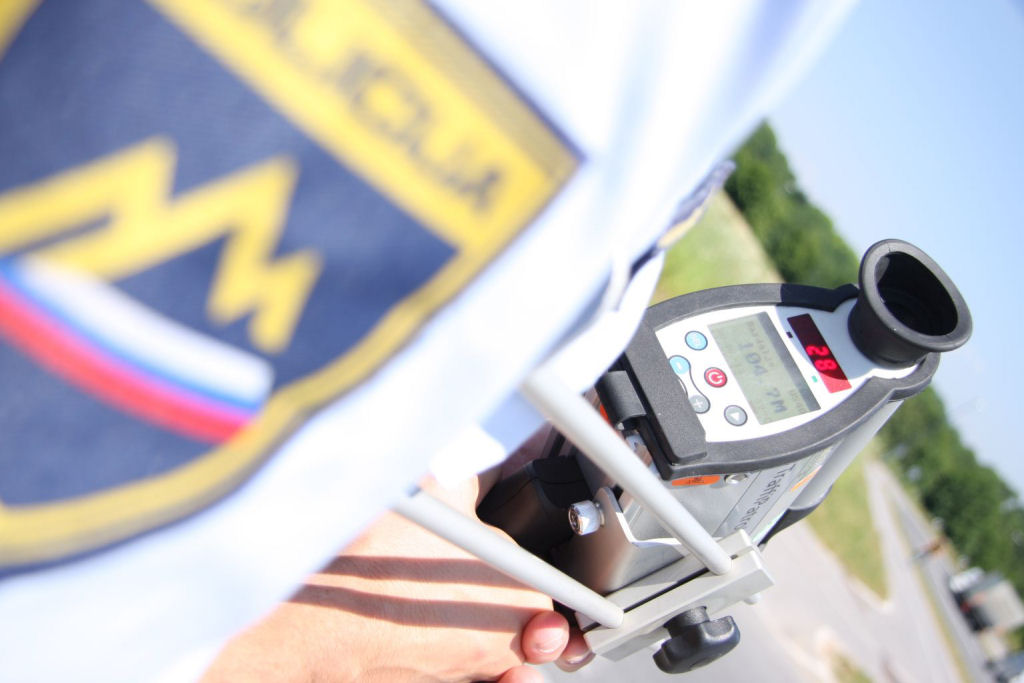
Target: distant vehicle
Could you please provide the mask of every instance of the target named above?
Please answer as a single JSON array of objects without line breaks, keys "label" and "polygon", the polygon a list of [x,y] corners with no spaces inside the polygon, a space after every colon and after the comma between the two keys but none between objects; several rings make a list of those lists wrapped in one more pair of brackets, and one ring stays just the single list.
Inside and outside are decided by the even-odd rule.
[{"label": "distant vehicle", "polygon": [[997,661],[992,662],[988,665],[991,672],[998,683],[1018,683],[1024,679],[1024,651],[1018,651],[1007,656]]},{"label": "distant vehicle", "polygon": [[964,617],[973,630],[980,631],[990,628],[1005,632],[1024,625],[1024,605],[1012,584],[997,572],[986,573],[982,568],[974,567],[949,578],[949,588]]},{"label": "distant vehicle", "polygon": [[972,567],[951,577],[948,583],[950,591],[956,596],[963,593],[982,578],[984,577],[985,573],[983,569],[979,567]]}]

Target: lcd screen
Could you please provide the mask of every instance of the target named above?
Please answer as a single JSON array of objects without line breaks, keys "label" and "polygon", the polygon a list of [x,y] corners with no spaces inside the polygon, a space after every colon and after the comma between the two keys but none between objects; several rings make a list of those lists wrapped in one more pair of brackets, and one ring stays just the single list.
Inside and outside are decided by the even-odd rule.
[{"label": "lcd screen", "polygon": [[798,316],[787,318],[790,325],[829,392],[834,393],[850,389],[851,384],[810,314],[802,314]]},{"label": "lcd screen", "polygon": [[758,422],[764,424],[818,410],[820,407],[766,313],[752,315],[710,325],[710,331]]}]

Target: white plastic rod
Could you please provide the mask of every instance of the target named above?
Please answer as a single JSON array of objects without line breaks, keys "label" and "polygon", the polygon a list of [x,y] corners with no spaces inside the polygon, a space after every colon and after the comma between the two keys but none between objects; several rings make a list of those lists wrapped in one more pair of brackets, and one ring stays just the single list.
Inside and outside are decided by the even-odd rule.
[{"label": "white plastic rod", "polygon": [[396,512],[478,557],[503,573],[529,586],[606,627],[617,628],[623,622],[624,612],[620,607],[515,544],[495,534],[457,510],[421,491],[409,498],[404,499],[394,507]]},{"label": "white plastic rod", "polygon": [[523,395],[571,442],[654,515],[666,530],[715,574],[724,574],[729,571],[732,561],[730,557],[682,504],[669,493],[654,474],[650,472],[614,429],[601,418],[599,414],[585,398],[569,389],[549,370],[542,365],[526,378],[521,388]]},{"label": "white plastic rod", "polygon": [[843,440],[829,456],[814,476],[790,505],[790,509],[803,510],[821,503],[835,482],[900,406],[903,401],[893,401],[881,408],[854,430],[846,435]]}]

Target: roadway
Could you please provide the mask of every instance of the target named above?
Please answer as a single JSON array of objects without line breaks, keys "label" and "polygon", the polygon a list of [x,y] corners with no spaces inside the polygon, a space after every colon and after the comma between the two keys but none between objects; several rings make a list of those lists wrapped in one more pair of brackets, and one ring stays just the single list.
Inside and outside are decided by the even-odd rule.
[{"label": "roadway", "polygon": [[[958,652],[973,681],[987,681],[991,680],[984,667],[986,655],[977,636],[972,632],[961,615],[947,588],[949,578],[958,571],[953,558],[944,552],[936,552],[918,561],[923,579],[934,595],[934,603],[941,613]],[[904,493],[890,472],[880,465],[876,465],[877,472],[872,473],[888,499],[892,501],[892,511],[896,518],[901,532],[911,548],[924,548],[935,538],[936,530]]]},{"label": "roadway", "polygon": [[797,524],[772,540],[765,551],[766,563],[776,582],[755,606],[741,604],[725,611],[734,617],[742,633],[741,644],[729,655],[681,679],[658,672],[650,658],[651,651],[645,649],[617,663],[600,658],[572,675],[550,667],[543,668],[548,679],[555,682],[685,680],[690,683],[754,680],[767,683],[832,681],[831,662],[833,653],[840,653],[874,681],[900,683],[955,683],[964,681],[932,606],[937,603],[955,636],[972,683],[989,683],[991,679],[983,668],[984,655],[945,592],[945,582],[953,566],[941,553],[916,561],[913,552],[927,544],[935,533],[882,465],[871,464],[866,468],[870,507],[880,539],[889,583],[889,597],[884,602],[848,574],[805,524]]}]

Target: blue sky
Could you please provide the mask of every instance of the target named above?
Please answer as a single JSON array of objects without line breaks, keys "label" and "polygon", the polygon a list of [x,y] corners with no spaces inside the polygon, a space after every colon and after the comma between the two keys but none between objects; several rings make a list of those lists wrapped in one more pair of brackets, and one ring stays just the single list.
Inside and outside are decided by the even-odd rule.
[{"label": "blue sky", "polygon": [[834,220],[839,231],[859,253],[878,239],[893,237],[908,240],[928,252],[957,283],[973,313],[975,333],[967,346],[944,357],[935,382],[950,416],[981,462],[993,466],[1024,499],[1024,341],[1024,60],[1024,3],[1010,0],[975,0],[971,2],[862,0],[807,75],[771,116],[771,122],[803,188]]}]

